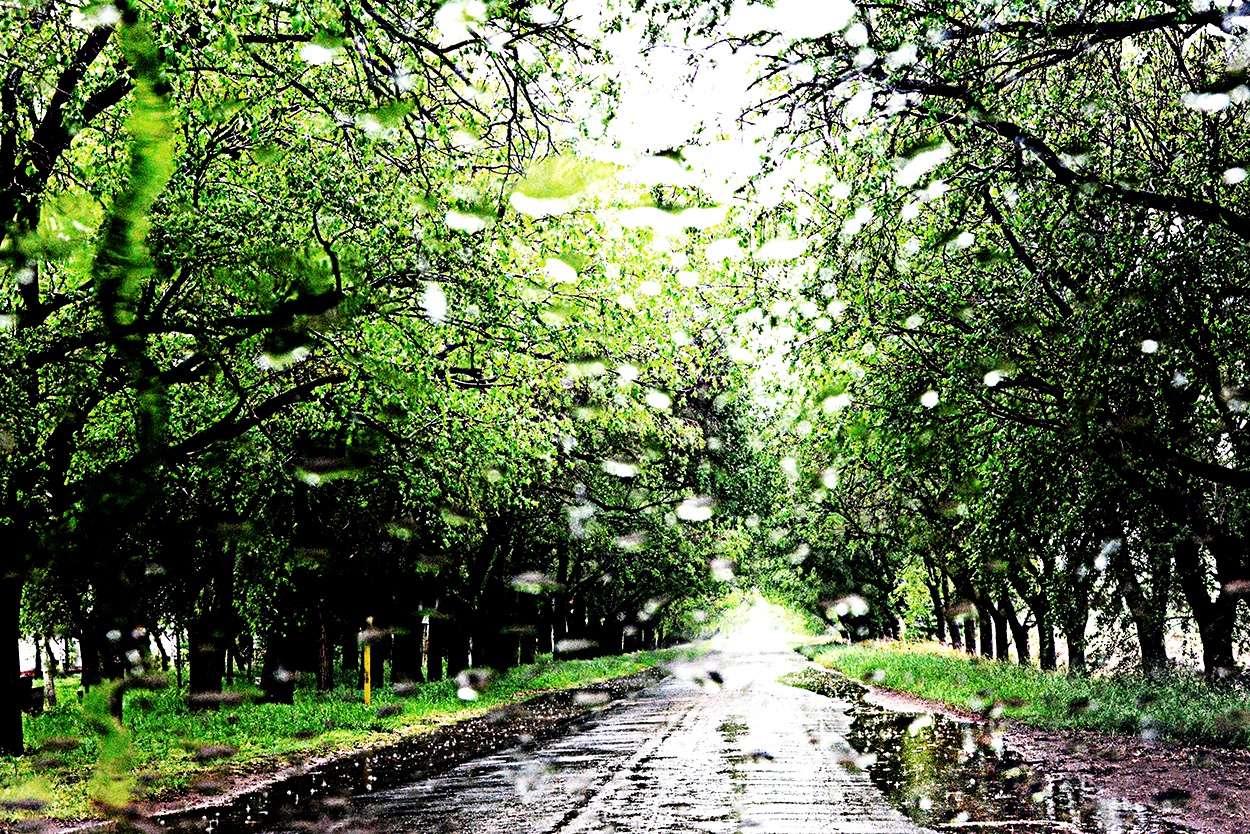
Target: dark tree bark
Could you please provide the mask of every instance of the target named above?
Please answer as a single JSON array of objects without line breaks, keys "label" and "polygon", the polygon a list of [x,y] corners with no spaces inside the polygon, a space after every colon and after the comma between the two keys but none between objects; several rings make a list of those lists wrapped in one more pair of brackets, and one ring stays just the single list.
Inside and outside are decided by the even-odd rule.
[{"label": "dark tree bark", "polygon": [[1068,649],[1068,670],[1070,674],[1081,675],[1087,673],[1086,642],[1084,631],[1084,626],[1082,625],[1079,632],[1068,632],[1064,634]]},{"label": "dark tree bark", "polygon": [[0,606],[4,606],[3,628],[13,637],[10,672],[1,677],[5,685],[0,688],[0,753],[17,756],[24,754],[24,739],[19,685],[21,668],[19,647],[15,636],[19,631],[21,601],[23,585],[22,578],[15,573],[0,575]]},{"label": "dark tree bark", "polygon": [[222,692],[225,668],[226,638],[225,629],[218,616],[211,613],[189,623],[188,631],[189,692],[197,700],[204,701],[201,696]]},{"label": "dark tree bark", "polygon": [[446,677],[454,679],[457,675],[469,667],[469,637],[466,633],[461,622],[456,617],[447,616],[438,623],[441,634],[440,651],[445,660]]},{"label": "dark tree bark", "polygon": [[990,615],[988,606],[978,601],[977,605],[979,633],[980,654],[984,657],[990,658],[994,656],[993,633],[993,621]]},{"label": "dark tree bark", "polygon": [[274,633],[265,642],[264,660],[261,675],[265,701],[269,703],[292,705],[294,701],[295,679],[294,668],[290,661],[291,652],[289,641]]},{"label": "dark tree bark", "polygon": [[1006,590],[1004,589],[1000,609],[1011,630],[1013,643],[1015,644],[1018,665],[1025,666],[1030,665],[1031,661],[1030,642],[1028,629],[1020,619],[1016,610]]},{"label": "dark tree bark", "polygon": [[1129,615],[1134,624],[1138,641],[1142,671],[1151,676],[1169,665],[1165,640],[1165,621],[1167,601],[1171,584],[1171,554],[1160,560],[1157,552],[1163,548],[1157,548],[1147,554],[1153,570],[1152,583],[1155,593],[1148,595],[1142,585],[1132,561],[1127,547],[1122,547],[1116,554],[1114,565],[1121,580],[1119,589]]},{"label": "dark tree bark", "polygon": [[976,625],[973,617],[969,616],[964,619],[963,626],[963,636],[966,652],[971,655],[976,655]]},{"label": "dark tree bark", "polygon": [[942,597],[941,587],[939,583],[928,582],[927,586],[932,604],[936,625],[936,639],[942,643],[947,643],[947,624],[945,612],[946,604]]},{"label": "dark tree bark", "polygon": [[80,633],[80,664],[81,670],[80,683],[84,690],[89,691],[92,687],[101,683],[102,679],[99,661],[99,650],[92,638],[92,626],[86,625]]},{"label": "dark tree bark", "polygon": [[992,621],[994,640],[995,656],[997,660],[1005,662],[1009,660],[1009,641],[1007,620],[1003,613],[988,595],[985,600],[985,606]]},{"label": "dark tree bark", "polygon": [[1227,593],[1221,587],[1213,600],[1208,591],[1202,557],[1198,543],[1190,537],[1185,537],[1176,545],[1176,572],[1181,587],[1199,630],[1201,639],[1205,675],[1210,680],[1224,677],[1235,670],[1234,647],[1234,635],[1238,598]]},{"label": "dark tree bark", "polygon": [[422,626],[419,618],[414,623],[410,622],[407,627],[399,629],[391,638],[391,676],[393,682],[424,682],[425,678],[422,672]]},{"label": "dark tree bark", "polygon": [[316,686],[318,692],[327,692],[332,691],[334,684],[333,644],[331,638],[330,614],[324,598],[320,598],[317,604],[318,626],[318,658]]},{"label": "dark tree bark", "polygon": [[444,679],[443,664],[445,658],[444,639],[444,624],[443,619],[430,615],[427,630],[425,658],[426,664],[426,677],[428,681],[436,681]]},{"label": "dark tree bark", "polygon": [[1034,608],[1034,613],[1037,620],[1038,641],[1039,649],[1039,662],[1041,670],[1052,671],[1057,670],[1057,659],[1054,629],[1051,620],[1049,610],[1045,609],[1039,610]]},{"label": "dark tree bark", "polygon": [[153,630],[154,642],[161,660],[161,671],[168,672],[171,667],[171,661],[163,641],[157,633]]},{"label": "dark tree bark", "polygon": [[174,630],[175,636],[175,648],[174,663],[176,679],[176,687],[180,693],[184,685],[183,672],[183,629],[181,625],[177,625]]},{"label": "dark tree bark", "polygon": [[57,698],[55,681],[57,674],[57,660],[53,651],[51,637],[45,635],[41,646],[37,645],[37,651],[43,651],[46,655],[46,665],[43,672],[44,676],[44,703],[47,708],[55,707],[57,703]]}]

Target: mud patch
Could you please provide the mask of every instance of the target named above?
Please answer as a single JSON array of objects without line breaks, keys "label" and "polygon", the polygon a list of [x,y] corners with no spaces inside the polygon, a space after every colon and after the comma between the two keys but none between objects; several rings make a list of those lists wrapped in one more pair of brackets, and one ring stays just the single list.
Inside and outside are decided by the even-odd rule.
[{"label": "mud patch", "polygon": [[850,703],[851,731],[847,739],[853,749],[842,760],[848,768],[865,770],[871,782],[899,809],[921,825],[939,829],[967,830],[1062,831],[1074,834],[1179,834],[1186,831],[1143,804],[1114,799],[1102,794],[1084,775],[1049,770],[1027,759],[1006,742],[1002,723],[990,721],[964,721],[931,712],[895,712],[867,701],[868,688],[839,674],[810,668],[782,677],[781,682]]}]

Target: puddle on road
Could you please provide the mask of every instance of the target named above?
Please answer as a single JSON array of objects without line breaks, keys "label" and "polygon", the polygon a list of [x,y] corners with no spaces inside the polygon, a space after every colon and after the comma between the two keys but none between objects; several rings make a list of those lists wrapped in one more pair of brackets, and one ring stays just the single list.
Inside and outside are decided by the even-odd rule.
[{"label": "puddle on road", "polygon": [[[152,832],[204,832],[208,834],[239,834],[272,831],[313,831],[349,829],[355,832],[371,832],[370,821],[359,816],[350,799],[447,771],[456,765],[514,747],[516,761],[511,773],[510,788],[523,794],[528,786],[541,780],[544,763],[530,758],[535,743],[556,737],[590,721],[611,704],[632,697],[661,676],[659,669],[649,669],[629,676],[588,685],[580,689],[551,692],[526,701],[500,706],[487,714],[462,720],[379,748],[340,758],[310,769],[293,768],[279,775],[275,783],[215,806],[163,813],[143,822],[141,830]],[[479,771],[485,776],[493,767],[484,764]]]},{"label": "puddle on road", "polygon": [[864,701],[865,688],[839,674],[808,669],[782,677],[781,682],[850,703],[851,731],[846,739],[854,749],[846,751],[843,764],[849,768],[866,771],[870,780],[891,803],[920,825],[968,831],[995,831],[1010,823],[1010,830],[1024,833],[1061,831],[1078,834],[1188,834],[1187,830],[1166,821],[1144,806],[1100,798],[1086,781],[1048,774],[1024,762],[1018,754],[1003,748],[1001,738],[990,725],[961,723],[937,715],[892,712]]}]

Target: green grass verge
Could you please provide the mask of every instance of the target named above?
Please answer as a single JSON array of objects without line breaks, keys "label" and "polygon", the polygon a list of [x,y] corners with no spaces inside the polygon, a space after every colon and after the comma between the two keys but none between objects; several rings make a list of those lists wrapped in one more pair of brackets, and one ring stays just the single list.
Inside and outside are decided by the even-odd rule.
[{"label": "green grass verge", "polygon": [[[357,690],[343,686],[323,695],[304,687],[297,689],[295,703],[289,706],[248,702],[196,711],[187,708],[184,695],[171,687],[158,691],[130,691],[125,696],[123,733],[110,732],[102,718],[106,711],[102,693],[78,703],[76,678],[58,681],[59,707],[25,718],[26,746],[36,752],[23,757],[0,757],[0,821],[29,816],[67,820],[100,816],[92,797],[124,802],[131,784],[138,784],[149,797],[174,796],[202,777],[222,778],[278,768],[292,761],[362,748],[489,711],[493,707],[544,692],[568,689],[628,675],[675,658],[674,649],[584,660],[545,662],[515,668],[491,681],[476,701],[462,701],[452,680],[423,684],[400,696],[389,688],[374,689],[372,706],[365,707]],[[22,807],[41,804],[36,812]]]},{"label": "green grass verge", "polygon": [[1209,685],[1199,678],[1177,674],[1158,678],[1121,674],[1098,677],[1073,676],[979,658],[929,644],[865,643],[848,646],[810,646],[802,650],[815,661],[855,679],[979,712],[1003,716],[1042,729],[1082,729],[1244,749],[1250,748],[1250,694],[1244,686],[1231,684]]}]

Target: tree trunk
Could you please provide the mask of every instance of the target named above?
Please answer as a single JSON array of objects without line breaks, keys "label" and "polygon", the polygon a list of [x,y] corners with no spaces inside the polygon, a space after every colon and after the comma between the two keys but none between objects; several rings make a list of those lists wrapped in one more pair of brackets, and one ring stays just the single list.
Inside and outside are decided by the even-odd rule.
[{"label": "tree trunk", "polygon": [[295,679],[293,670],[289,663],[289,653],[288,640],[272,633],[265,641],[265,649],[261,675],[265,701],[270,703],[291,705],[294,701]]},{"label": "tree trunk", "polygon": [[947,643],[947,630],[945,612],[945,604],[942,597],[940,584],[929,582],[927,586],[929,592],[936,624],[936,639],[942,643]]},{"label": "tree trunk", "polygon": [[1233,643],[1236,615],[1237,597],[1228,595],[1221,588],[1214,601],[1210,598],[1205,579],[1205,569],[1198,544],[1189,536],[1177,542],[1175,550],[1177,577],[1200,632],[1205,675],[1210,680],[1224,677],[1235,669]]},{"label": "tree trunk", "polygon": [[57,673],[57,660],[52,648],[51,637],[45,636],[42,642],[42,646],[36,645],[37,654],[42,650],[46,655],[46,664],[43,670],[44,694],[44,702],[45,708],[54,708],[57,704],[57,700],[55,680]]},{"label": "tree trunk", "polygon": [[393,682],[424,682],[422,671],[422,626],[418,618],[415,626],[400,629],[391,637],[391,676]]},{"label": "tree trunk", "polygon": [[226,649],[224,631],[217,617],[209,614],[189,623],[188,631],[189,692],[194,696],[208,695],[222,692]]},{"label": "tree trunk", "polygon": [[0,753],[17,756],[24,755],[23,727],[19,688],[21,667],[19,645],[16,637],[20,628],[20,612],[23,581],[18,574],[0,575],[0,605],[4,609],[3,627],[13,640],[10,672],[3,675],[0,680],[4,685],[0,687]]},{"label": "tree trunk", "polygon": [[437,617],[429,616],[427,629],[425,659],[426,663],[426,679],[431,682],[443,679],[444,644],[443,621]]},{"label": "tree trunk", "polygon": [[1165,634],[1165,624],[1162,617],[1155,615],[1154,607],[1150,603],[1134,571],[1131,567],[1124,575],[1124,580],[1121,586],[1121,593],[1137,634],[1142,669],[1148,676],[1168,667],[1169,662],[1166,651]]},{"label": "tree trunk", "polygon": [[333,645],[331,639],[329,613],[324,599],[319,599],[317,605],[318,627],[318,661],[316,685],[317,691],[323,693],[332,691],[334,686]]},{"label": "tree trunk", "polygon": [[969,616],[964,619],[963,626],[963,636],[966,652],[971,655],[976,655],[976,625],[973,617]]},{"label": "tree trunk", "polygon": [[164,643],[160,636],[160,634],[154,631],[154,642],[161,660],[161,668],[164,673],[170,671],[171,665],[170,658],[165,648]]},{"label": "tree trunk", "polygon": [[1047,671],[1053,671],[1057,669],[1057,661],[1054,629],[1051,620],[1049,612],[1040,606],[1033,610],[1037,621],[1040,669]]},{"label": "tree trunk", "polygon": [[1008,636],[1008,622],[1002,611],[987,598],[986,606],[992,621],[994,636],[995,656],[997,660],[1004,662],[1009,661]]},{"label": "tree trunk", "polygon": [[79,632],[80,658],[81,675],[80,682],[84,690],[88,691],[102,681],[99,659],[99,651],[94,639],[95,621],[89,613]]},{"label": "tree trunk", "polygon": [[537,653],[539,636],[536,630],[520,634],[519,663],[523,665],[533,664],[537,658]]},{"label": "tree trunk", "polygon": [[1015,608],[1006,591],[1003,591],[1001,610],[1012,633],[1012,639],[1015,645],[1017,657],[1017,663],[1022,666],[1031,664],[1029,632],[1027,628],[1021,621]]},{"label": "tree trunk", "polygon": [[446,658],[446,674],[448,678],[454,679],[469,666],[469,657],[470,651],[469,638],[458,620],[449,618],[440,623],[444,630],[444,640],[442,648]]},{"label": "tree trunk", "polygon": [[993,633],[993,622],[987,606],[981,603],[977,603],[980,649],[981,655],[986,658],[994,658]]}]

